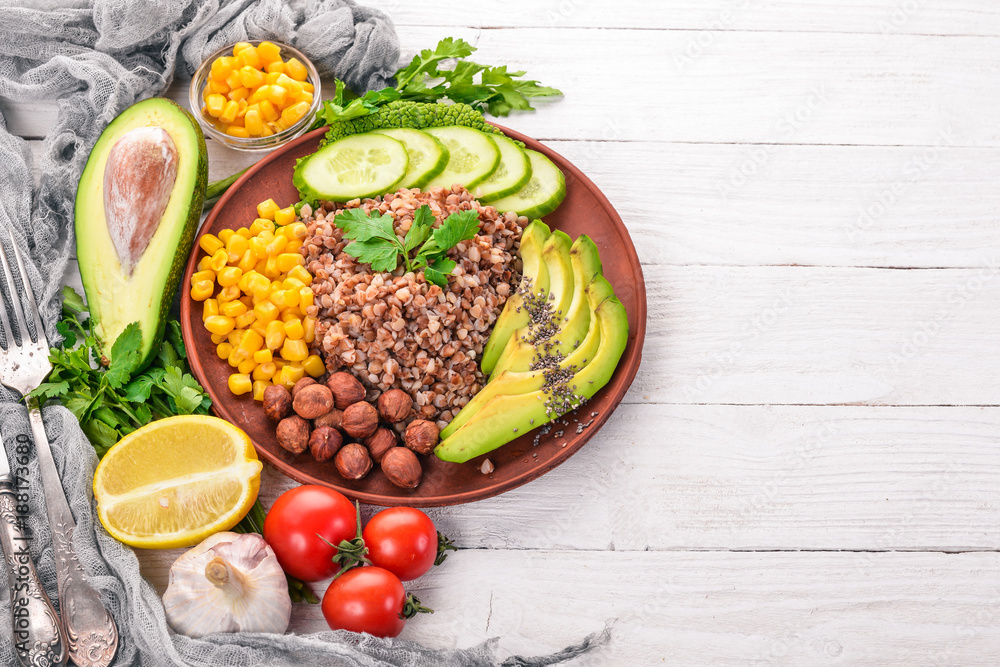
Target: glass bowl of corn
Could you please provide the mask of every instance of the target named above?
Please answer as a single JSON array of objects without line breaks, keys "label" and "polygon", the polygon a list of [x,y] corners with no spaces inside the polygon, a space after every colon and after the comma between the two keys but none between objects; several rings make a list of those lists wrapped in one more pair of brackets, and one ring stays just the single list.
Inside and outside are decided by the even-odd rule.
[{"label": "glass bowl of corn", "polygon": [[222,144],[242,151],[258,151],[269,150],[286,143],[306,131],[320,105],[320,78],[314,66],[298,49],[278,42],[256,40],[243,42],[221,49],[205,59],[193,76],[189,93],[189,104],[207,136]]}]

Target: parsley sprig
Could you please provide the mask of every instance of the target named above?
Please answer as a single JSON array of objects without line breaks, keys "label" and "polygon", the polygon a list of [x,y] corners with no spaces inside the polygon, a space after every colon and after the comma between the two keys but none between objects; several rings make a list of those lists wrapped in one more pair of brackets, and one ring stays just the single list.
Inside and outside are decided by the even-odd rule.
[{"label": "parsley sprig", "polygon": [[189,371],[179,325],[176,321],[168,321],[164,339],[153,362],[143,372],[135,372],[141,357],[142,337],[138,322],[128,325],[112,346],[109,360],[92,330],[87,308],[81,296],[69,287],[64,287],[63,314],[56,327],[65,340],[58,346],[50,349],[50,359],[53,369],[47,380],[31,393],[41,400],[58,399],[80,420],[82,428],[100,456],[125,435],[156,419],[181,414],[208,414],[212,401]]},{"label": "parsley sprig", "polygon": [[343,237],[353,241],[344,248],[345,252],[362,262],[370,264],[374,272],[391,272],[397,268],[400,255],[407,272],[422,270],[427,281],[442,287],[447,286],[447,277],[456,266],[456,262],[446,257],[447,251],[459,243],[473,238],[479,230],[478,210],[470,210],[455,212],[448,216],[437,229],[433,227],[435,217],[429,206],[423,204],[414,214],[413,223],[402,241],[396,236],[393,226],[393,218],[387,214],[378,214],[376,210],[370,214],[359,208],[346,209],[336,216],[335,222],[343,231]]}]

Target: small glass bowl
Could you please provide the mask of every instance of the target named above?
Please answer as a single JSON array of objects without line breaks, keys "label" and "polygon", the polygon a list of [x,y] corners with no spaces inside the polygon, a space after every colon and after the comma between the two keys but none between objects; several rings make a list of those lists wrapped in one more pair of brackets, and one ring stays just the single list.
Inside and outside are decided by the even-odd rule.
[{"label": "small glass bowl", "polygon": [[312,62],[298,50],[286,44],[271,40],[246,40],[255,47],[263,41],[269,41],[279,47],[284,61],[293,56],[304,64],[308,72],[307,81],[314,86],[312,105],[308,112],[292,127],[269,136],[244,138],[229,135],[215,128],[211,117],[205,115],[202,109],[204,103],[202,95],[210,74],[212,63],[221,56],[232,55],[232,49],[235,44],[219,50],[204,60],[192,78],[189,94],[189,103],[192,113],[198,120],[205,135],[226,146],[243,151],[267,151],[282,145],[304,133],[311,124],[314,116],[321,103],[321,84],[319,75]]}]

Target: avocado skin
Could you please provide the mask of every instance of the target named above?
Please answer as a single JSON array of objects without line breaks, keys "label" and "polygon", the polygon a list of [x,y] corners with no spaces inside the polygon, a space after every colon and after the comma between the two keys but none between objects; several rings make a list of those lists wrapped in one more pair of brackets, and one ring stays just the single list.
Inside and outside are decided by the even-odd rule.
[{"label": "avocado skin", "polygon": [[[489,339],[480,357],[480,366],[483,373],[489,375],[495,366],[508,342],[517,330],[527,325],[529,316],[527,312],[521,308],[524,300],[516,291],[507,300],[503,310],[495,322]],[[533,291],[548,291],[548,274],[541,256],[543,245],[551,232],[548,226],[540,220],[534,220],[525,229],[522,235],[520,249],[522,260],[524,264],[522,282],[527,278],[531,278]]]},{"label": "avocado skin", "polygon": [[[207,149],[201,127],[191,113],[171,100],[164,98],[149,98],[133,105],[123,111],[105,128],[91,152],[81,176],[81,185],[88,176],[103,180],[103,173],[88,173],[95,170],[102,155],[114,146],[114,141],[103,142],[105,138],[115,134],[137,114],[148,113],[166,118],[181,117],[182,121],[170,127],[159,125],[173,137],[178,133],[192,133],[198,147],[195,164],[179,162],[178,185],[181,180],[180,170],[193,170],[195,174],[189,202],[182,210],[183,220],[171,253],[157,257],[144,254],[140,262],[168,262],[170,266],[166,279],[157,289],[161,293],[159,307],[148,313],[136,312],[142,333],[141,358],[134,370],[140,370],[151,362],[160,346],[165,330],[168,314],[201,218],[208,179],[208,164]],[[80,271],[95,331],[99,330],[102,310],[111,312],[116,304],[103,301],[95,282],[96,271],[92,264],[101,258],[95,254],[83,251],[80,240],[93,233],[91,226],[97,224],[106,225],[105,217],[92,215],[91,211],[98,207],[103,211],[103,198],[95,202],[80,188],[76,195],[74,221]],[[100,343],[109,359],[114,341],[102,339]],[[157,126],[153,122],[146,126]]]},{"label": "avocado skin", "polygon": [[[462,427],[438,444],[434,452],[443,461],[462,463],[493,450],[532,430],[558,418],[563,415],[547,415],[545,407],[546,397],[542,390],[515,395],[499,395],[490,400]],[[595,313],[600,323],[601,343],[595,357],[575,374],[571,385],[575,385],[575,393],[582,398],[590,398],[610,380],[624,351],[628,337],[627,312],[616,296],[610,296],[599,305]]]}]

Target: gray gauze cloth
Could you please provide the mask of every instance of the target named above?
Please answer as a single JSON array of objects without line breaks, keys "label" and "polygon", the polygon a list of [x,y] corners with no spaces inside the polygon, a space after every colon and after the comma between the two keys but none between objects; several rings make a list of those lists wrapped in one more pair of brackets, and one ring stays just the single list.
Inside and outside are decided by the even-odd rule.
[{"label": "gray gauze cloth", "polygon": [[[73,207],[77,182],[90,151],[104,127],[121,111],[139,100],[164,93],[176,69],[187,76],[213,51],[244,39],[272,39],[292,44],[310,56],[324,76],[337,75],[357,91],[387,86],[399,61],[399,46],[392,22],[384,13],[342,0],[151,0],[13,0],[0,5],[0,97],[22,103],[58,101],[58,119],[42,145],[40,189],[33,189],[32,158],[27,142],[8,133],[5,119],[0,119],[0,226],[10,232],[29,260],[27,269],[50,340],[59,340],[54,327],[60,311],[59,289],[73,246]],[[141,576],[135,553],[108,535],[95,519],[91,486],[97,459],[73,415],[59,406],[44,409],[46,429],[78,528],[73,538],[77,554],[116,621],[122,638],[114,665],[151,667],[163,665],[226,666],[341,665],[498,665],[496,639],[466,650],[434,651],[411,642],[380,639],[343,632],[324,632],[307,636],[238,634],[192,639],[170,632],[158,594]],[[30,497],[27,524],[33,536],[31,552],[47,592],[58,608],[53,557],[38,468],[33,452],[29,456],[27,481]],[[16,437],[30,434],[26,412],[13,393],[0,388],[0,430],[12,458]],[[8,595],[0,591],[0,665],[15,665]],[[505,665],[548,665],[574,657],[605,638],[605,634],[554,655],[537,658],[507,658]]]}]

